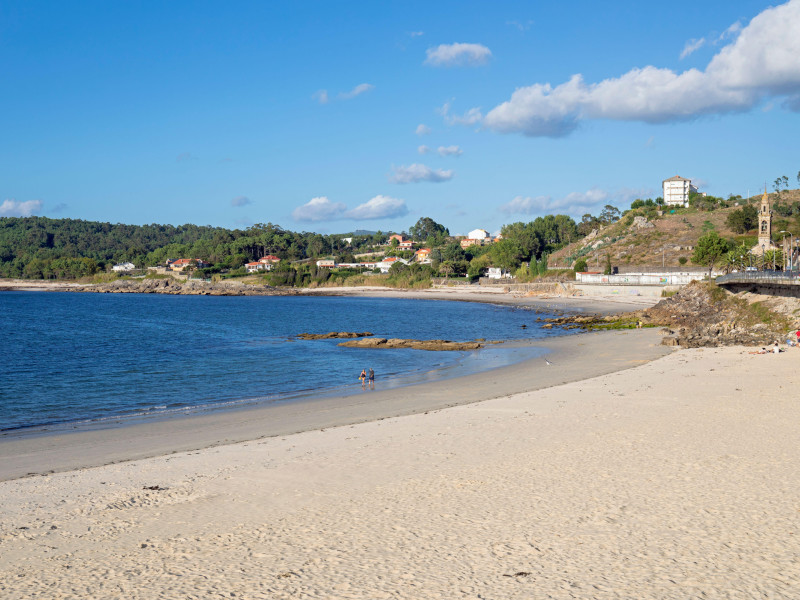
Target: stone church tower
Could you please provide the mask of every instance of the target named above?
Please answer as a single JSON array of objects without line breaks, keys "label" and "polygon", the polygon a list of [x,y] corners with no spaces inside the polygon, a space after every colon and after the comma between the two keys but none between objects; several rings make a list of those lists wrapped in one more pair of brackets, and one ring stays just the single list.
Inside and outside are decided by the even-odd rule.
[{"label": "stone church tower", "polygon": [[772,225],[772,213],[766,188],[762,198],[758,215],[759,223],[758,243],[751,249],[751,253],[757,255],[761,255],[766,251],[776,249],[771,238],[772,233],[771,229]]}]

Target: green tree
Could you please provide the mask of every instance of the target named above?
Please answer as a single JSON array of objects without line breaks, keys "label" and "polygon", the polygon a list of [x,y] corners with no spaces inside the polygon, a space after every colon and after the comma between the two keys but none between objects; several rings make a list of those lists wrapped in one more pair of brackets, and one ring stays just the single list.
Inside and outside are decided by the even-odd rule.
[{"label": "green tree", "polygon": [[494,265],[508,271],[512,270],[519,266],[522,260],[523,251],[519,243],[512,239],[504,239],[492,244],[489,254]]},{"label": "green tree", "polygon": [[519,246],[522,260],[528,260],[535,259],[539,254],[542,245],[539,236],[533,223],[529,223],[515,222],[502,227],[501,232],[502,239],[512,241]]},{"label": "green tree", "polygon": [[441,252],[442,260],[451,261],[458,261],[465,260],[466,254],[458,242],[452,242],[442,247]]},{"label": "green tree", "polygon": [[422,217],[409,229],[409,233],[412,239],[419,242],[428,240],[429,238],[433,238],[438,241],[442,240],[449,235],[449,230],[429,217]]},{"label": "green tree", "polygon": [[716,231],[710,231],[699,238],[692,257],[692,260],[695,264],[709,266],[709,278],[710,278],[715,264],[731,249],[731,244],[726,240],[720,237]]},{"label": "green tree", "polygon": [[581,258],[576,261],[573,268],[574,272],[578,273],[579,272],[584,272],[588,270],[588,265],[585,259]]},{"label": "green tree", "polygon": [[605,205],[599,216],[599,220],[604,224],[609,224],[617,221],[620,217],[620,210],[612,205]]},{"label": "green tree", "polygon": [[757,227],[758,223],[758,212],[755,206],[748,205],[742,208],[732,211],[728,216],[726,220],[726,225],[737,234],[742,234]]}]

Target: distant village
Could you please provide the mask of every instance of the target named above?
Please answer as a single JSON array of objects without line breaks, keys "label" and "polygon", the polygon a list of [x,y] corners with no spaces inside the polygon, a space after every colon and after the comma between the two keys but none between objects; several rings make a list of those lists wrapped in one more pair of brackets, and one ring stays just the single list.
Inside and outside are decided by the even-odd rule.
[{"label": "distant village", "polygon": [[[341,245],[335,252],[307,256],[301,259],[268,254],[237,267],[240,273],[253,274],[273,271],[283,264],[288,268],[316,266],[317,271],[390,274],[395,266],[431,265],[427,270],[432,277],[438,272],[447,274],[447,264],[440,266],[445,246],[452,257],[454,252],[469,257],[484,256],[488,259],[481,262],[480,276],[491,280],[510,279],[519,276],[520,259],[515,262],[498,260],[504,254],[495,245],[519,242],[519,226],[526,227],[536,223],[518,223],[502,232],[510,236],[504,241],[503,234],[494,235],[482,228],[472,230],[465,236],[450,236],[446,229],[427,218],[419,220],[431,223],[443,233],[432,237],[418,236],[413,240],[404,232],[377,237],[365,244],[362,236],[356,244],[353,237],[335,237]],[[579,229],[571,218],[561,215],[555,217],[548,215],[543,219],[565,219],[575,234],[560,229],[554,248],[559,249],[570,245],[572,241],[585,240],[572,256],[562,254],[559,259],[562,270],[574,268],[576,281],[611,283],[617,275],[626,275],[621,281],[629,284],[636,269],[620,274],[617,267],[606,266],[605,271],[592,271],[579,259],[588,250],[596,254],[599,247],[607,244],[609,238],[598,234],[599,228],[619,222],[628,211],[621,212],[611,205],[604,209],[613,217],[592,218],[590,230],[585,229],[587,214]],[[783,229],[780,233],[790,235],[781,248],[773,239],[773,209],[765,189],[760,206],[749,208],[757,220],[757,243],[751,247],[736,249],[737,256],[721,260],[717,272],[712,264],[709,274],[745,268],[745,262],[753,263],[756,256],[765,266],[768,258],[777,269],[785,261],[791,269],[797,254],[793,235]],[[634,229],[654,227],[645,214],[654,219],[693,206],[701,210],[714,210],[714,206],[723,207],[740,206],[736,201],[710,197],[699,191],[690,179],[678,175],[662,180],[662,196],[653,201],[635,200],[630,210],[642,207],[647,211],[635,213],[632,223]],[[212,267],[210,263],[202,258],[167,258],[162,264],[146,267],[152,274],[189,276],[195,271]],[[680,276],[668,270],[652,268],[643,272],[648,277],[659,284],[676,283]],[[123,274],[138,271],[132,262],[123,262],[113,266],[113,272]],[[780,200],[780,181],[785,186],[788,180],[784,176],[776,181],[776,192]],[[460,259],[462,264],[455,274],[466,275],[465,261]],[[680,269],[685,277],[694,277],[687,266]],[[546,265],[546,253],[542,264],[544,269],[559,267]],[[731,241],[727,241],[729,254],[734,252]],[[538,259],[535,252],[530,258],[531,264]],[[527,269],[526,259],[522,259],[522,266]],[[756,228],[755,221],[746,230]],[[684,256],[681,266],[688,260]],[[474,270],[469,276],[476,278]]]},{"label": "distant village", "polygon": [[[334,259],[318,259],[315,264],[318,268],[329,269],[348,269],[378,272],[385,274],[397,263],[408,265],[412,263],[427,265],[431,264],[431,248],[424,247],[400,234],[391,234],[383,250],[394,251],[413,252],[413,258],[409,259],[396,256],[386,256],[378,261],[338,262]],[[210,263],[198,258],[180,258],[178,259],[167,259],[163,265],[148,267],[148,271],[157,274],[183,274],[193,270],[209,267]],[[455,238],[463,250],[473,246],[487,246],[502,239],[502,235],[492,236],[486,229],[476,229],[469,232],[467,236]],[[247,273],[269,272],[282,261],[279,257],[271,254],[262,257],[256,261],[249,262],[244,265]],[[117,273],[129,273],[136,270],[135,264],[128,262],[113,265],[112,270]],[[497,279],[511,276],[508,272],[499,268],[489,267],[487,277]],[[351,244],[352,238],[344,237],[343,241]]]}]

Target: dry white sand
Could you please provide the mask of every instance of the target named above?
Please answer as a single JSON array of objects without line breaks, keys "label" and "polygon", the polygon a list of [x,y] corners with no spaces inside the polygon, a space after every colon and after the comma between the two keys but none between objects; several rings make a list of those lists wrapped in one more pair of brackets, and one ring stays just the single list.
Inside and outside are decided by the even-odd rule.
[{"label": "dry white sand", "polygon": [[[796,598],[800,596],[800,445],[797,365],[800,351],[754,356],[739,348],[680,351],[625,371],[478,403],[400,417],[0,483],[0,598],[365,598]],[[631,332],[624,340],[651,333]]]},{"label": "dry white sand", "polygon": [[569,294],[533,295],[517,292],[508,292],[500,285],[480,286],[476,285],[464,286],[455,285],[424,289],[406,290],[373,286],[305,288],[301,293],[305,295],[320,295],[409,298],[435,300],[452,300],[474,302],[486,302],[496,304],[509,304],[534,308],[544,311],[557,311],[574,313],[611,314],[648,308],[658,303],[662,299],[654,296],[574,296]]}]

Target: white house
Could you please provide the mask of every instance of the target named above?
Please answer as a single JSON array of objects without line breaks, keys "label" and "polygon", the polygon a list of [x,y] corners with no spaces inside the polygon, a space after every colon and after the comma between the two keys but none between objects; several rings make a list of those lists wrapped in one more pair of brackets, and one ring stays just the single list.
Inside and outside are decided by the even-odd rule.
[{"label": "white house", "polygon": [[380,269],[380,272],[384,274],[389,272],[390,268],[397,263],[401,263],[405,265],[409,264],[407,260],[397,257],[386,257],[381,261],[376,263],[375,267]]},{"label": "white house", "polygon": [[471,240],[488,240],[492,238],[489,232],[483,229],[476,229],[469,232],[467,238]]},{"label": "white house", "polygon": [[489,267],[488,270],[487,275],[489,279],[511,278],[511,274],[508,272],[504,272],[501,268],[497,267]]},{"label": "white house", "polygon": [[135,265],[130,262],[125,262],[117,264],[112,267],[112,271],[117,272],[127,272],[131,271],[135,269]]},{"label": "white house", "polygon": [[662,180],[662,187],[664,203],[668,206],[688,206],[689,196],[691,192],[697,193],[697,188],[691,184],[691,180],[676,175],[668,179]]}]

